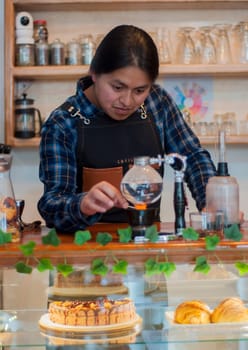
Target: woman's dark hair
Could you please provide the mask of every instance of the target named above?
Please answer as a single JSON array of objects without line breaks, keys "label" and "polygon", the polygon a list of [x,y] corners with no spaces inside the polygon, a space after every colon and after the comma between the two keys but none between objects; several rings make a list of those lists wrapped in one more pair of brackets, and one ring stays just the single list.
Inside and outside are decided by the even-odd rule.
[{"label": "woman's dark hair", "polygon": [[156,80],[159,70],[159,61],[157,48],[151,36],[143,30],[131,25],[121,25],[112,29],[103,39],[99,45],[93,58],[89,69],[96,74],[100,74],[109,73],[115,70],[130,66],[134,66],[139,68],[144,71],[148,75],[152,82]]}]

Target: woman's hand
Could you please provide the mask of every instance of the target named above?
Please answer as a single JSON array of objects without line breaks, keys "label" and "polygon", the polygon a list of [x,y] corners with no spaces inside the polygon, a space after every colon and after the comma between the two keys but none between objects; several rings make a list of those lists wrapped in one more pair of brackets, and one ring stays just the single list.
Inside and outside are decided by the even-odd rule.
[{"label": "woman's hand", "polygon": [[83,198],[80,205],[81,212],[85,215],[89,216],[98,213],[104,213],[114,207],[122,208],[127,210],[128,203],[119,190],[108,182],[103,181],[93,186],[90,190]]}]

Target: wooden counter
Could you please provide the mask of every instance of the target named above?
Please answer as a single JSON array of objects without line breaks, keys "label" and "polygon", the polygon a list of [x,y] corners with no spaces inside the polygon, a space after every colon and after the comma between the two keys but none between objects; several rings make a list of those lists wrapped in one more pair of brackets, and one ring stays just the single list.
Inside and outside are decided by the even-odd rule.
[{"label": "wooden counter", "polygon": [[[30,241],[35,241],[36,245],[34,253],[28,262],[32,265],[32,258],[38,259],[42,257],[50,258],[53,264],[65,262],[72,264],[89,263],[93,258],[106,256],[111,254],[119,259],[123,258],[130,262],[142,263],[151,257],[165,258],[174,263],[194,263],[197,256],[205,255],[209,262],[216,262],[220,261],[225,262],[246,261],[248,258],[248,222],[245,222],[242,226],[243,239],[239,242],[227,240],[222,240],[218,245],[214,251],[206,251],[204,238],[197,241],[187,241],[180,239],[167,242],[145,243],[120,243],[118,240],[117,229],[127,227],[127,224],[106,224],[98,223],[88,228],[94,238],[92,240],[80,246],[73,242],[74,238],[74,234],[59,234],[62,243],[56,247],[49,245],[43,245],[41,242],[41,236],[47,234],[48,229],[43,228],[41,233],[25,233],[20,243],[9,243],[0,246],[0,266],[12,266],[18,261],[27,261],[20,249],[20,244],[24,244]],[[113,241],[104,246],[95,242],[95,235],[99,232],[107,232],[113,235]],[[171,230],[173,224],[157,223],[158,230],[165,231]]]}]

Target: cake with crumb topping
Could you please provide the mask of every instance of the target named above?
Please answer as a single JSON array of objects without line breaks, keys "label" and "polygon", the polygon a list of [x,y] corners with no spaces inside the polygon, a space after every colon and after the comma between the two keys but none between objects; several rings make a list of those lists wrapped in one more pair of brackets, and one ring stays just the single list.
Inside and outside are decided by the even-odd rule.
[{"label": "cake with crumb topping", "polygon": [[52,322],[64,325],[75,326],[96,326],[113,325],[125,323],[135,320],[136,314],[134,303],[131,299],[127,298],[115,300],[105,298],[92,301],[55,301],[50,303],[49,308],[49,317]]}]

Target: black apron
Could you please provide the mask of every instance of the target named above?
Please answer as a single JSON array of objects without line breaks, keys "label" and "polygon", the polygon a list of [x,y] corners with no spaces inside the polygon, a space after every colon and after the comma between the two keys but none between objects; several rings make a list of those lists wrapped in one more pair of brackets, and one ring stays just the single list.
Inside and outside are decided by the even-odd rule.
[{"label": "black apron", "polygon": [[[77,147],[77,184],[78,192],[86,192],[95,184],[101,181],[108,181],[120,190],[120,181],[124,175],[129,169],[133,162],[134,157],[143,156],[157,157],[158,154],[163,154],[162,146],[158,132],[152,117],[147,114],[143,105],[138,110],[124,121],[118,121],[114,120],[101,111],[91,119],[85,118],[79,113],[77,121],[78,140]],[[127,214],[125,210],[117,208],[113,209],[102,215],[101,222],[127,222]],[[66,102],[63,106],[71,113],[75,112]],[[159,208],[160,204],[160,200],[151,206]],[[157,169],[163,177],[163,166]]]}]

